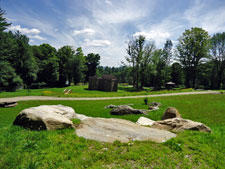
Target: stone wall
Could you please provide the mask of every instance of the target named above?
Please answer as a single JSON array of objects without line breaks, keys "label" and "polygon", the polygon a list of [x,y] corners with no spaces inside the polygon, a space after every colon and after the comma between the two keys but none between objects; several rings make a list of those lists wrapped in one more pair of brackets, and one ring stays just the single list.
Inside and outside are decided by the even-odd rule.
[{"label": "stone wall", "polygon": [[108,91],[117,91],[118,85],[118,80],[112,76],[110,75],[105,75],[100,78],[96,76],[92,77],[89,78],[89,90],[93,90]]}]

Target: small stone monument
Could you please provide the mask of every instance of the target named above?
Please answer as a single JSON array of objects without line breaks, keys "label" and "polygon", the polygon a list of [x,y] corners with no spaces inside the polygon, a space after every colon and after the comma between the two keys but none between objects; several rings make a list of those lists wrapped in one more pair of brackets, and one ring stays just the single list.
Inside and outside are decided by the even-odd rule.
[{"label": "small stone monument", "polygon": [[118,85],[118,80],[111,75],[104,75],[100,78],[96,76],[90,77],[89,80],[89,88],[87,89],[92,90],[109,91],[117,91]]}]

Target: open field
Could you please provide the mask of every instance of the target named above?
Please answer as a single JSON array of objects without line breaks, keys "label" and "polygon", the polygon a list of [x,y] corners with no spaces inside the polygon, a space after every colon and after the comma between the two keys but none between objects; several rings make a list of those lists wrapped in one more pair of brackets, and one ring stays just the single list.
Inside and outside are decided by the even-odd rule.
[{"label": "open field", "polygon": [[[39,89],[19,90],[15,92],[0,92],[0,98],[7,97],[26,96],[46,96],[65,97],[107,97],[126,96],[146,95],[153,94],[173,93],[182,92],[186,92],[195,91],[191,88],[187,89],[180,89],[168,90],[152,91],[151,89],[147,88],[141,91],[137,91],[132,88],[133,87],[125,86],[119,86],[117,92],[106,92],[102,91],[88,90],[88,85],[83,85],[85,86],[71,86],[63,88],[53,88]],[[72,93],[67,94],[63,94],[64,89],[71,89]]]},{"label": "open field", "polygon": [[138,142],[138,141],[127,143],[114,142],[113,144],[106,143],[102,143],[77,137],[74,133],[73,129],[54,131],[42,131],[38,132],[25,130],[19,127],[10,126],[18,113],[25,108],[45,104],[61,104],[73,107],[77,113],[84,114],[90,116],[112,118],[110,117],[122,118],[136,122],[140,115],[113,116],[109,114],[110,109],[104,109],[104,106],[111,104],[126,104],[133,103],[135,108],[147,108],[142,99],[105,100],[99,101],[21,101],[17,107],[4,109],[0,107],[0,168],[223,168],[225,164],[224,156],[225,152],[225,94],[222,95],[201,95],[177,96],[149,98],[149,102],[154,101],[161,102],[162,106],[159,110],[149,113],[148,117],[154,120],[159,120],[167,107],[172,106],[176,107],[180,112],[183,118],[187,118],[196,121],[202,122],[209,126],[212,130],[211,134],[192,131],[187,131],[178,134],[176,138],[162,144],[153,143],[152,141]]}]

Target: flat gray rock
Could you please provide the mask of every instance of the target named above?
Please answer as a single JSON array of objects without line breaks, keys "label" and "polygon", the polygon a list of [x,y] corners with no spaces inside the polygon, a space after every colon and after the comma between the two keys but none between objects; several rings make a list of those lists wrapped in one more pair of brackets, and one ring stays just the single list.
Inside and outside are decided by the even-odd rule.
[{"label": "flat gray rock", "polygon": [[84,120],[83,120],[79,126],[76,130],[76,134],[81,137],[83,137],[87,139],[95,140],[105,142],[113,142],[117,140],[121,141],[122,142],[127,142],[133,140],[143,141],[150,140],[159,143],[164,142],[171,138],[176,137],[176,134],[166,131],[157,129],[153,129],[148,127],[144,127],[134,123],[127,120],[110,118],[111,119],[101,118],[88,118]]},{"label": "flat gray rock", "polygon": [[147,110],[135,109],[127,105],[119,105],[121,106],[117,106],[117,107],[112,109],[110,112],[110,114],[115,115],[120,115],[135,114],[146,114]]}]

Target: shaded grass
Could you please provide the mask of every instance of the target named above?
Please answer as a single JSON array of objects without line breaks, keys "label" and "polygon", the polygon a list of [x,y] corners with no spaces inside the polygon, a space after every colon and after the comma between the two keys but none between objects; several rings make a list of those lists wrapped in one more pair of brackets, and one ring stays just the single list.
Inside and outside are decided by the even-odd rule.
[{"label": "shaded grass", "polygon": [[[126,96],[144,95],[155,94],[172,93],[177,92],[184,92],[195,91],[192,89],[179,89],[169,90],[153,91],[150,89],[146,88],[143,90],[138,91],[132,88],[133,87],[123,86],[119,86],[117,92],[106,92],[102,91],[88,90],[88,85],[83,85],[85,86],[71,86],[63,88],[54,88],[38,89],[20,90],[13,92],[0,92],[0,98],[7,97],[26,96],[46,96],[65,97],[107,97]],[[64,89],[71,89],[72,93],[67,94],[63,94]]]},{"label": "shaded grass", "polygon": [[[159,120],[167,107],[172,106],[176,107],[180,112],[182,117],[197,121],[203,122],[211,128],[213,132],[211,134],[192,131],[186,131],[178,134],[176,138],[170,140],[162,144],[153,143],[152,141],[121,143],[117,141],[112,144],[99,142],[77,137],[74,133],[73,129],[54,131],[33,131],[25,130],[19,127],[10,126],[18,113],[25,108],[45,104],[61,104],[73,107],[77,113],[85,114],[89,116],[110,118],[114,117],[127,119],[135,122],[141,115],[113,116],[109,114],[110,109],[104,109],[104,106],[111,104],[126,104],[133,103],[135,108],[147,108],[142,99],[107,100],[97,101],[31,101],[19,102],[19,106],[8,109],[0,108],[0,168],[223,168],[225,164],[224,156],[225,152],[225,95],[192,95],[188,96],[176,96],[152,98],[148,98],[149,102],[156,101],[162,103],[162,107],[158,110],[149,113],[148,117],[154,120]],[[75,119],[74,123],[79,123]]]}]

